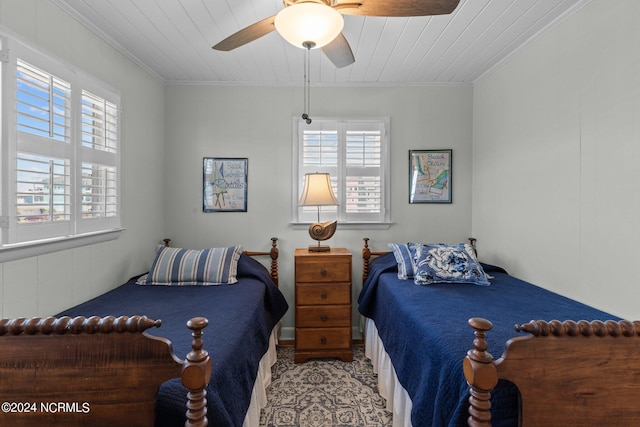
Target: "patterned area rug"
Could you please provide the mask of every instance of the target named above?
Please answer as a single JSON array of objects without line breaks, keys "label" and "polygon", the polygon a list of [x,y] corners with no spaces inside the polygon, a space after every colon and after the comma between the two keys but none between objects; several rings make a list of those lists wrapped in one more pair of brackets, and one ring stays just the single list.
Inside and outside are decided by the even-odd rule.
[{"label": "patterned area rug", "polygon": [[347,426],[370,427],[384,427],[391,426],[391,413],[385,411],[385,403],[378,393],[376,376],[368,359],[364,355],[364,346],[354,346],[354,362],[346,363],[338,359],[311,359],[305,363],[297,364],[293,362],[294,346],[278,346],[278,361],[273,368],[273,380],[267,394],[268,402],[261,414],[260,427],[338,427]]}]

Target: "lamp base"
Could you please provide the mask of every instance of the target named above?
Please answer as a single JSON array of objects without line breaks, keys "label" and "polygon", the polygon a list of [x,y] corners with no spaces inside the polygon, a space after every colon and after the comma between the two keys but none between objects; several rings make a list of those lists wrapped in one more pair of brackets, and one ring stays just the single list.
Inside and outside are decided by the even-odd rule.
[{"label": "lamp base", "polygon": [[330,246],[326,245],[309,245],[308,250],[310,252],[330,252],[331,249]]}]

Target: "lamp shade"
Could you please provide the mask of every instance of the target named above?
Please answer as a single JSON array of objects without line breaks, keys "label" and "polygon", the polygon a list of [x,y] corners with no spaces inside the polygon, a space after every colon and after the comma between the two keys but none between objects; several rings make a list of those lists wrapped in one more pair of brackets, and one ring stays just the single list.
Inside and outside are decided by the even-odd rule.
[{"label": "lamp shade", "polygon": [[338,202],[332,189],[329,173],[309,173],[305,175],[305,181],[304,188],[299,201],[299,206],[323,206],[338,205]]},{"label": "lamp shade", "polygon": [[285,40],[297,47],[306,48],[305,42],[313,42],[310,47],[317,48],[323,47],[335,39],[342,30],[344,25],[344,20],[341,14],[334,9],[324,4],[312,2],[299,2],[283,9],[276,15],[274,23],[276,29]]}]

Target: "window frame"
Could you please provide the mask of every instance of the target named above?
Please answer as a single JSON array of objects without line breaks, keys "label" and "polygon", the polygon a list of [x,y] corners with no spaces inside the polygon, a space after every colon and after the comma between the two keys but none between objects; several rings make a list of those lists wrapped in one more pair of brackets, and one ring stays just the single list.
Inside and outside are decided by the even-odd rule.
[{"label": "window frame", "polygon": [[[8,261],[115,239],[119,236],[122,230],[121,222],[122,214],[121,193],[122,189],[120,159],[122,150],[121,113],[121,97],[119,91],[101,80],[43,51],[37,47],[4,30],[0,35],[0,125],[1,142],[0,149],[0,163],[2,170],[0,177],[0,262]],[[19,153],[30,153],[41,157],[49,148],[32,151],[24,148],[32,144],[30,134],[18,131],[17,88],[17,67],[18,59],[71,84],[68,158],[70,168],[71,204],[69,220],[27,224],[18,224],[17,217],[17,157]],[[82,147],[82,100],[85,91],[117,105],[117,153],[92,153],[86,147]],[[114,216],[97,220],[82,218],[82,164],[97,163],[116,169],[117,189],[116,201],[118,213]],[[57,157],[54,148],[47,156]]]},{"label": "window frame", "polygon": [[[297,204],[304,185],[304,174],[310,172],[330,172],[333,182],[340,181],[344,187],[335,193],[339,201],[339,207],[321,207],[321,221],[337,219],[340,229],[388,229],[391,224],[390,163],[390,117],[314,117],[311,125],[315,127],[320,124],[326,131],[336,130],[338,134],[339,151],[337,164],[335,168],[316,168],[312,171],[302,168],[302,149],[304,128],[309,126],[302,118],[293,116],[292,121],[293,161],[292,175],[291,216],[291,226],[295,229],[302,229],[307,228],[309,224],[317,220],[317,214],[301,214],[301,210]],[[345,211],[346,189],[346,150],[344,139],[347,131],[352,131],[354,126],[359,123],[363,123],[369,126],[379,126],[381,130],[381,145],[380,149],[381,161],[380,167],[381,205],[382,211],[375,220],[349,219]]]}]

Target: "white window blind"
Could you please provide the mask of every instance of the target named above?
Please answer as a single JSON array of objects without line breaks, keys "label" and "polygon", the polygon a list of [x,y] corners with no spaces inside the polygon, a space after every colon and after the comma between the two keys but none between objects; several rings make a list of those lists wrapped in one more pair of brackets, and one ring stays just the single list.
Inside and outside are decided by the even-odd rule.
[{"label": "white window blind", "polygon": [[82,91],[82,146],[105,151],[115,153],[117,149],[117,131],[118,127],[117,120],[117,106],[113,103],[99,97],[87,91]]},{"label": "white window blind", "polygon": [[83,163],[82,168],[82,218],[102,218],[117,216],[117,181],[115,168],[97,164]]},{"label": "white window blind", "polygon": [[346,204],[345,208],[347,216],[358,215],[377,214],[384,211],[382,200],[382,187],[381,183],[382,171],[382,135],[380,131],[346,131]]},{"label": "white window blind", "polygon": [[1,63],[1,75],[4,88],[16,88],[2,93],[2,129],[2,167],[1,196],[0,200],[2,235],[0,249],[17,244],[33,243],[79,236],[91,232],[109,231],[120,228],[119,177],[119,95],[102,82],[64,63],[11,39],[2,38],[2,48],[8,60]]},{"label": "white window blind", "polygon": [[71,90],[69,83],[19,59],[17,63],[16,84],[16,117],[18,131],[36,137],[50,138],[57,141],[69,142],[70,133]]},{"label": "white window blind", "polygon": [[330,174],[334,192],[340,203],[338,206],[324,206],[320,208],[322,220],[337,219],[342,223],[384,223],[389,221],[390,216],[387,190],[388,176],[388,119],[354,120],[338,120],[315,118],[312,123],[308,124],[302,120],[294,120],[294,149],[298,158],[293,199],[294,211],[293,222],[311,222],[317,220],[318,207],[297,207],[298,198],[304,184],[305,173],[324,172]]},{"label": "white window blind", "polygon": [[16,217],[19,224],[38,222],[69,221],[71,217],[70,164],[68,159],[60,159],[27,154],[18,152],[16,172]]}]

